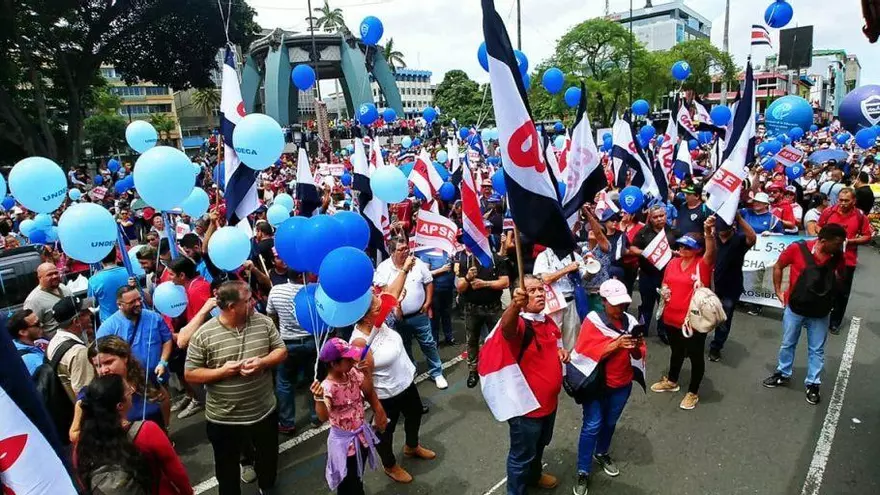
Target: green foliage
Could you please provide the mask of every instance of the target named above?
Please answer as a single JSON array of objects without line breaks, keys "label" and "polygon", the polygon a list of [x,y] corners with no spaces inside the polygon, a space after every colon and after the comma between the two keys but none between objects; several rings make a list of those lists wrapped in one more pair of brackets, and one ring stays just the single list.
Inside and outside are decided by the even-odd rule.
[{"label": "green foliage", "polygon": [[160,141],[167,141],[170,137],[170,133],[176,130],[177,124],[174,118],[168,114],[161,113],[158,113],[150,115],[149,120],[150,124],[156,129]]},{"label": "green foliage", "polygon": [[314,27],[317,29],[323,29],[328,32],[335,32],[340,31],[346,35],[351,34],[345,23],[341,8],[330,8],[328,0],[324,0],[324,5],[320,8],[314,8],[313,11],[318,14]]},{"label": "green foliage", "polygon": [[453,70],[446,73],[443,80],[437,87],[434,94],[433,102],[442,112],[439,119],[442,124],[448,124],[452,118],[456,118],[460,125],[485,125],[494,123],[494,116],[492,110],[491,92],[487,85],[480,86],[477,82],[471,80],[463,70]]},{"label": "green foliage", "polygon": [[212,87],[213,88],[202,88],[194,91],[191,97],[191,102],[194,107],[198,109],[206,115],[210,115],[213,111],[218,110],[221,102],[221,94],[217,89]]},{"label": "green foliage", "polygon": [[691,40],[677,44],[667,52],[661,52],[656,55],[666,68],[666,77],[670,77],[671,66],[677,61],[682,60],[687,61],[691,68],[691,75],[683,84],[682,89],[694,91],[698,95],[709,93],[711,88],[712,76],[721,75],[728,83],[728,87],[735,88],[736,79],[738,70],[731,57],[713,45],[707,40]]},{"label": "green foliage", "polygon": [[396,68],[406,68],[406,65],[403,53],[394,49],[394,42],[393,38],[389,38],[388,42],[385,45],[383,51],[383,55],[393,72],[396,72]]},{"label": "green foliage", "polygon": [[93,155],[98,156],[106,156],[125,148],[125,142],[124,138],[127,122],[125,118],[113,113],[100,113],[87,117],[84,121],[84,129],[83,134],[86,141],[90,143]]}]

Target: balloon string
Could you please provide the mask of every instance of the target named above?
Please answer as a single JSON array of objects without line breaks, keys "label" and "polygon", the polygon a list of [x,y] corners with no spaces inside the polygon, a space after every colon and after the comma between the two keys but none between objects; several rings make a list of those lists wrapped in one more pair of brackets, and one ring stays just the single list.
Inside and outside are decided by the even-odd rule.
[{"label": "balloon string", "polygon": [[221,19],[222,24],[223,22],[225,36],[227,41],[227,45],[231,44],[228,31],[229,29],[229,20],[231,12],[232,0],[229,0],[228,9],[227,13],[224,14],[220,0],[217,0],[218,9],[220,13]]}]

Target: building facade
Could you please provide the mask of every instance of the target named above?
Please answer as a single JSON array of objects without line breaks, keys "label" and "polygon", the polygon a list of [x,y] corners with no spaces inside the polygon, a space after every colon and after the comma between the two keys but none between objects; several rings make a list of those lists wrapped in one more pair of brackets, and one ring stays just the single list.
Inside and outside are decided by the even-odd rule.
[{"label": "building facade", "polygon": [[100,68],[101,74],[108,83],[110,92],[120,97],[122,103],[118,113],[130,122],[137,120],[149,120],[156,115],[166,115],[175,121],[172,131],[159,136],[169,145],[179,147],[181,143],[181,132],[173,93],[170,88],[163,86],[158,86],[150,82],[140,81],[133,85],[127,85],[121,78],[114,67],[107,65]]},{"label": "building facade", "polygon": [[[434,106],[433,97],[437,86],[431,82],[432,71],[399,68],[394,73],[394,78],[400,94],[405,114],[397,117],[410,119],[420,117],[425,107]],[[348,118],[343,92],[337,91],[326,95],[323,99],[327,106],[327,110],[331,119],[338,118]],[[383,94],[377,82],[371,78],[371,93],[374,104],[381,110],[388,106]]]},{"label": "building facade", "polygon": [[709,20],[691,8],[685,5],[681,0],[654,6],[649,0],[644,8],[633,10],[631,16],[629,11],[606,15],[607,20],[617,22],[628,28],[632,19],[632,30],[635,37],[638,41],[644,44],[649,51],[658,51],[667,50],[681,42],[698,39],[710,40],[712,24]]},{"label": "building facade", "polygon": [[[813,50],[810,67],[799,71],[797,75],[802,80],[807,80],[810,84],[810,89],[805,97],[817,110],[836,116],[838,107],[844,96],[860,85],[861,66],[857,57],[839,49],[830,50]],[[777,70],[777,54],[766,57],[766,65],[768,69]]]}]

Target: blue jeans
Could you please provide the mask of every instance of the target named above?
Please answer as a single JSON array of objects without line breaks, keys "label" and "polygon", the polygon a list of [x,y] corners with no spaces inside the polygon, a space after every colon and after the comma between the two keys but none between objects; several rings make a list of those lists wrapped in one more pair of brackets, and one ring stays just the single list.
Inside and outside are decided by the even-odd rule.
[{"label": "blue jeans", "polygon": [[[288,358],[278,366],[275,385],[279,420],[279,425],[283,427],[293,427],[295,423],[295,388],[299,370],[304,369],[307,377],[312,377],[312,371],[310,367],[314,364],[317,354],[314,341],[310,337],[302,340],[285,342],[288,352]],[[310,420],[316,422],[318,418],[315,409],[314,401],[308,399]]]},{"label": "blue jeans", "polygon": [[820,384],[820,376],[824,368],[824,346],[826,341],[829,324],[829,316],[818,318],[804,317],[793,312],[790,308],[786,306],[783,317],[783,333],[782,344],[779,351],[778,358],[777,371],[786,377],[791,377],[796,347],[803,327],[807,327],[808,363],[807,375],[805,379],[805,385]]},{"label": "blue jeans", "polygon": [[545,447],[550,443],[555,422],[556,411],[548,415],[540,418],[531,418],[523,416],[515,417],[508,420],[510,436],[510,448],[507,463],[507,495],[521,495],[525,493],[528,486],[534,486],[539,479],[542,472],[542,458]]},{"label": "blue jeans", "polygon": [[714,337],[710,344],[710,348],[719,351],[723,348],[730,333],[735,306],[739,299],[739,293],[735,296],[728,296],[720,297],[721,304],[727,318],[725,322],[720,325],[716,328]]},{"label": "blue jeans", "polygon": [[402,336],[407,353],[411,360],[415,361],[412,355],[412,339],[414,335],[418,341],[421,349],[426,358],[429,369],[429,375],[433,378],[442,375],[442,363],[439,354],[436,341],[434,339],[432,333],[430,320],[426,314],[418,313],[417,314],[405,317],[398,326],[398,330]]},{"label": "blue jeans", "polygon": [[439,343],[440,331],[442,330],[443,336],[446,342],[453,340],[451,316],[452,305],[454,296],[452,287],[446,288],[439,288],[435,287],[432,302],[433,317],[431,319],[432,335],[435,342]]},{"label": "blue jeans", "polygon": [[606,395],[583,404],[583,420],[578,447],[578,472],[587,474],[591,472],[592,454],[607,454],[617,423],[628,400],[632,389],[632,383],[622,387],[607,390]]}]

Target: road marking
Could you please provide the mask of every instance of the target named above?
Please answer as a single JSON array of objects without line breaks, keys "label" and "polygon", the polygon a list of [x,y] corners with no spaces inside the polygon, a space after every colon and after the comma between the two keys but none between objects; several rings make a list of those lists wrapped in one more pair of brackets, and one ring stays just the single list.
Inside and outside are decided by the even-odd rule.
[{"label": "road marking", "polygon": [[[324,422],[320,427],[310,429],[291,439],[284,442],[279,445],[279,454],[291,449],[328,430],[330,426],[328,422]],[[219,485],[215,476],[200,483],[193,487],[194,495],[199,495]],[[445,370],[461,362],[465,359],[465,354],[463,353],[442,364],[442,369]],[[414,381],[417,384],[429,379],[429,374],[426,372],[417,376]],[[369,410],[369,404],[365,407]]]},{"label": "road marking", "polygon": [[[505,477],[497,483],[482,495],[491,495],[506,483],[507,479],[507,477]],[[541,468],[545,468],[548,464],[547,463],[543,463]]]},{"label": "road marking", "polygon": [[851,322],[834,387],[816,447],[802,490],[801,495],[817,495],[821,487],[825,470],[840,417],[856,348],[861,319],[853,316]]}]

